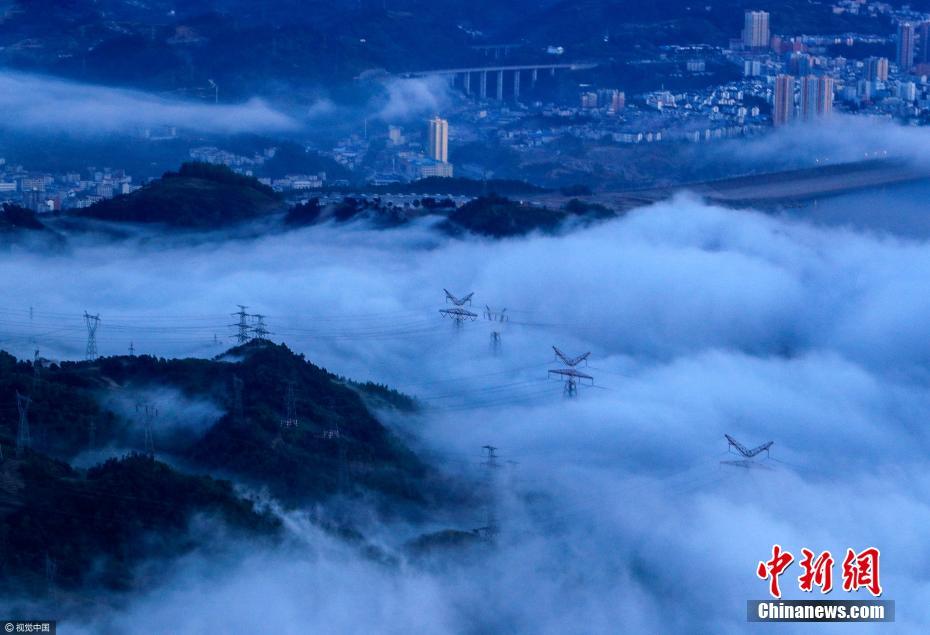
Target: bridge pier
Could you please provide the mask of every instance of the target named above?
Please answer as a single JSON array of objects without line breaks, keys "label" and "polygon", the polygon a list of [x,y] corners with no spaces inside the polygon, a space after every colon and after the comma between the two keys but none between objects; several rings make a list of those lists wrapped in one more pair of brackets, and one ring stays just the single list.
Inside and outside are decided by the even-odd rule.
[{"label": "bridge pier", "polygon": [[504,73],[513,73],[513,93],[515,101],[520,99],[523,81],[523,72],[530,71],[532,84],[535,89],[541,71],[549,70],[551,76],[556,77],[556,70],[582,70],[595,67],[595,64],[514,64],[512,65],[502,65],[450,68],[427,71],[407,72],[400,76],[409,78],[441,76],[449,81],[450,85],[455,86],[461,81],[461,86],[466,94],[472,95],[472,73],[478,73],[480,97],[483,101],[489,98],[487,84],[488,74],[496,74],[496,99],[502,102],[504,98]]}]

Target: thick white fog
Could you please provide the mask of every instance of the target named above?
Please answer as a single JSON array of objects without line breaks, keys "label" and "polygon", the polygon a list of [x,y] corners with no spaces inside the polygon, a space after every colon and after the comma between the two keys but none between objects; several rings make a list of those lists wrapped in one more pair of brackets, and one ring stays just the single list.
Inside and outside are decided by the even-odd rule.
[{"label": "thick white fog", "polygon": [[[137,90],[73,81],[50,76],[5,70],[0,72],[0,105],[8,122],[15,122],[16,133],[43,134],[65,133],[75,137],[136,133],[143,128],[163,128],[172,127],[204,134],[305,134],[311,137],[325,127],[344,126],[348,120],[357,126],[370,119],[398,123],[421,119],[447,108],[453,99],[448,81],[440,77],[402,78],[375,75],[367,86],[370,93],[363,103],[336,101],[322,93],[302,111],[284,112],[258,96],[239,103],[206,103],[196,100],[188,100]],[[212,97],[212,88],[203,88]]]},{"label": "thick white fog", "polygon": [[142,127],[172,126],[207,133],[262,133],[292,131],[299,126],[292,118],[276,110],[260,99],[253,99],[243,104],[223,105],[205,104],[161,97],[145,92],[70,81],[46,76],[6,71],[0,72],[0,105],[7,121],[15,123],[18,132],[41,133],[65,132],[80,135],[126,132]]},{"label": "thick white fog", "polygon": [[[393,78],[384,82],[384,94],[380,100],[381,106],[377,111],[377,116],[386,121],[403,121],[415,117],[432,116],[448,107],[452,99],[450,88],[448,80],[439,76],[431,76],[423,78]],[[376,98],[373,102],[372,107],[380,101]]]},{"label": "thick white fog", "polygon": [[800,161],[812,166],[894,157],[908,159],[926,165],[930,157],[927,144],[928,134],[924,128],[902,126],[884,118],[837,114],[815,126],[799,121],[775,130],[771,134],[745,139],[727,141],[707,148],[707,160],[730,162],[736,155],[741,164],[757,170],[761,165]]},{"label": "thick white fog", "polygon": [[[120,631],[142,622],[149,632],[400,632],[462,633],[745,632],[745,600],[766,598],[767,588],[754,571],[776,542],[792,551],[879,547],[885,598],[897,601],[896,632],[925,633],[930,627],[928,449],[930,397],[930,244],[708,206],[690,197],[681,197],[569,235],[495,241],[445,239],[426,224],[384,232],[361,225],[325,226],[257,239],[185,243],[157,239],[115,244],[78,243],[66,256],[17,251],[1,254],[0,347],[26,358],[35,347],[52,359],[84,357],[83,310],[102,316],[97,345],[102,355],[126,354],[131,341],[139,354],[213,356],[229,345],[237,303],[266,316],[273,337],[340,375],[383,382],[423,399],[422,414],[384,419],[450,473],[474,478],[483,445],[492,443],[509,463],[498,478],[498,514],[502,532],[495,547],[429,567],[402,560],[398,568],[370,562],[293,515],[291,544],[278,550],[242,548],[235,560],[195,555],[178,564],[165,587],[131,601],[117,612],[61,624],[72,632]],[[489,350],[490,323],[479,319],[458,330],[440,316],[444,287],[459,295],[475,291],[473,310],[508,308],[500,355]],[[421,532],[447,527],[469,530],[485,523],[483,508],[414,528],[366,521],[368,535],[390,553]],[[586,370],[596,381],[567,401],[557,380],[547,380],[554,344],[570,355],[593,352]],[[769,470],[720,466],[728,455],[724,432],[751,446],[774,440]],[[797,564],[781,579],[786,598],[797,598]],[[867,632],[848,623],[823,632]],[[783,623],[777,632],[808,632]]]}]

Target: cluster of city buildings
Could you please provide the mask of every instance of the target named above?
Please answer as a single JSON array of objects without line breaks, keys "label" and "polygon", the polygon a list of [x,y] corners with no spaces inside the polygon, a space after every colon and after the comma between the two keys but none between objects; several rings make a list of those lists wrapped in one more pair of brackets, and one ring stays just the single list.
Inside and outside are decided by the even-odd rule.
[{"label": "cluster of city buildings", "polygon": [[[771,32],[769,12],[758,10],[745,11],[741,34],[726,47],[664,47],[670,54],[638,62],[644,65],[678,61],[682,74],[698,75],[705,72],[709,63],[738,66],[743,79],[700,89],[676,92],[661,90],[635,95],[630,99],[618,89],[582,90],[578,112],[606,116],[594,126],[578,127],[568,132],[580,137],[607,136],[620,143],[681,140],[697,142],[762,132],[769,126],[782,126],[797,120],[814,123],[827,118],[836,111],[892,118],[905,123],[923,123],[930,115],[930,16],[915,13],[908,8],[897,9],[886,3],[863,0],[847,0],[833,6],[834,13],[848,13],[892,19],[897,31],[886,36],[851,34],[840,36],[796,36]],[[874,56],[854,60],[835,53],[845,46],[866,45],[896,51],[893,57]],[[578,113],[569,111],[563,114],[570,117]],[[622,115],[611,120],[606,115]]]},{"label": "cluster of city buildings", "polygon": [[133,184],[132,177],[121,170],[88,168],[86,173],[71,173],[55,174],[30,172],[20,165],[8,165],[5,159],[0,158],[0,201],[14,203],[39,213],[55,212],[65,209],[85,208],[99,201],[121,194],[127,194],[139,188]]},{"label": "cluster of city buildings", "polygon": [[[581,85],[575,105],[520,101],[515,87],[514,103],[504,103],[498,93],[497,106],[489,107],[483,99],[453,115],[454,142],[495,141],[519,153],[544,153],[549,145],[555,152],[567,137],[590,143],[641,144],[672,142],[702,143],[759,133],[800,120],[814,126],[839,112],[893,119],[906,124],[930,123],[930,16],[875,0],[842,0],[831,7],[834,14],[848,13],[895,23],[895,31],[885,34],[802,35],[773,32],[767,10],[744,11],[742,31],[727,46],[697,45],[660,47],[660,53],[627,62],[648,71],[660,68],[665,76],[693,78],[678,84],[697,87],[677,90],[662,89],[630,94],[619,87]],[[458,166],[461,176],[483,177],[481,166],[465,164]],[[859,51],[889,51],[887,55],[860,57]],[[414,178],[419,170],[393,172]],[[721,83],[703,80],[716,75],[726,79]]]},{"label": "cluster of city buildings", "polygon": [[[211,146],[201,146],[190,149],[189,154],[192,160],[201,162],[225,165],[235,172],[248,176],[255,176],[254,172],[277,155],[277,147],[266,148],[252,156],[240,155]],[[258,181],[272,188],[276,191],[286,193],[321,188],[327,184],[327,175],[325,171],[311,174],[288,174],[279,178],[259,177]]]},{"label": "cluster of city buildings", "polygon": [[237,172],[251,176],[254,170],[264,165],[267,160],[274,158],[278,149],[274,147],[264,149],[261,154],[257,153],[250,157],[237,154],[211,146],[199,146],[189,149],[189,155],[192,160],[200,162],[225,165]]},{"label": "cluster of city buildings", "polygon": [[355,134],[339,142],[330,150],[323,150],[323,154],[329,155],[338,163],[354,171],[366,172],[366,180],[376,185],[383,185],[432,177],[451,177],[455,174],[453,165],[449,160],[449,145],[450,127],[447,119],[437,116],[425,122],[422,128],[409,133],[399,125],[388,125],[386,143],[382,151],[372,152],[372,144],[367,133],[367,125],[364,135]]},{"label": "cluster of city buildings", "polygon": [[[426,132],[426,146],[423,152],[416,148],[410,148],[399,151],[393,165],[392,174],[407,180],[414,180],[432,177],[453,177],[453,166],[449,161],[449,124],[447,120],[437,116],[428,121]],[[404,138],[401,133],[400,145],[404,145]],[[389,135],[397,132],[396,128],[389,131]],[[391,179],[390,175],[386,175],[382,180]]]},{"label": "cluster of city buildings", "polygon": [[[487,145],[520,155],[518,163],[543,163],[563,154],[566,140],[595,145],[632,145],[676,142],[700,143],[757,134],[798,121],[815,125],[840,112],[886,118],[909,124],[930,123],[930,15],[875,0],[836,0],[831,11],[893,22],[894,30],[886,34],[799,35],[773,32],[768,11],[744,11],[742,31],[727,45],[668,45],[625,63],[640,67],[641,74],[689,80],[669,83],[690,88],[673,90],[659,87],[643,92],[630,92],[615,85],[579,84],[574,102],[546,103],[526,98],[532,93],[520,94],[521,67],[512,66],[512,101],[503,98],[505,68],[497,69],[497,99],[485,88],[486,71],[479,72],[480,91],[470,91],[472,72],[462,74],[462,87],[468,98],[449,105],[447,112],[407,128],[392,124],[371,136],[367,127],[327,147],[314,148],[365,181],[378,185],[454,175],[480,179],[493,176],[494,159],[475,149]],[[89,170],[81,174],[37,174],[0,163],[0,200],[12,200],[39,211],[88,206],[101,199],[135,190],[131,177],[118,170]],[[269,174],[267,163],[277,155],[273,146],[247,156],[216,147],[199,145],[188,151],[193,160],[225,165],[248,176]],[[321,172],[258,179],[281,193],[299,192],[350,184]],[[140,132],[145,139],[178,138],[176,128]],[[522,71],[535,84],[538,69]],[[460,159],[450,163],[450,141]]]},{"label": "cluster of city buildings", "polygon": [[259,177],[259,182],[270,187],[276,191],[284,193],[323,188],[327,183],[327,177],[326,172],[320,172],[313,174],[288,174],[281,178]]},{"label": "cluster of city buildings", "polygon": [[[772,123],[776,126],[785,125],[797,118],[807,121],[828,116],[834,111],[834,99],[839,98],[841,105],[849,111],[891,116],[903,119],[915,118],[927,109],[927,76],[930,72],[930,21],[921,22],[920,29],[910,22],[903,21],[898,24],[896,43],[896,57],[894,62],[885,57],[872,56],[860,61],[851,61],[845,58],[821,56],[812,53],[802,40],[792,41],[787,56],[774,78],[772,97]],[[747,70],[746,74],[763,75],[759,70],[760,60],[747,60],[747,65],[753,64],[753,72]],[[784,48],[782,41],[771,38],[772,51],[779,52]],[[747,25],[751,19],[747,12]],[[767,28],[767,15],[764,19]]]}]

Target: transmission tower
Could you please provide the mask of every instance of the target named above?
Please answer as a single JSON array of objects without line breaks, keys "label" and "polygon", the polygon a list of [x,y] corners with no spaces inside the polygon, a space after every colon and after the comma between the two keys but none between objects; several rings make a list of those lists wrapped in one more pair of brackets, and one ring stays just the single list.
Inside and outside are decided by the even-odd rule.
[{"label": "transmission tower", "polygon": [[486,513],[486,522],[485,526],[478,529],[478,533],[484,536],[486,540],[493,541],[499,533],[499,525],[496,510],[496,474],[497,470],[500,466],[496,452],[498,448],[490,445],[486,445],[481,448],[486,452],[486,459],[483,463],[486,469],[487,504]]},{"label": "transmission tower", "polygon": [[495,355],[500,354],[502,346],[502,332],[503,326],[509,319],[506,308],[499,310],[495,310],[486,305],[484,315],[485,319],[493,323],[493,327],[490,337],[490,346],[491,352]]},{"label": "transmission tower", "polygon": [[288,383],[285,395],[285,415],[281,423],[282,427],[289,428],[298,426],[298,421],[296,413],[296,406],[295,383],[293,380]]},{"label": "transmission tower", "polygon": [[757,456],[764,452],[767,459],[770,458],[770,450],[775,441],[770,441],[762,444],[754,448],[750,449],[745,446],[729,434],[724,434],[729,446],[727,449],[731,454],[734,449],[739,457],[737,460],[728,460],[720,461],[721,465],[727,465],[746,468],[759,467],[765,468],[768,467],[761,462],[756,460]]},{"label": "transmission tower", "polygon": [[569,357],[559,349],[554,346],[552,348],[555,353],[556,361],[561,361],[566,366],[574,368],[584,361],[586,367],[587,365],[587,360],[590,356],[590,352],[587,352],[581,355],[574,357]]},{"label": "transmission tower", "polygon": [[471,306],[474,291],[460,298],[454,295],[446,289],[443,289],[445,296],[445,301],[459,307],[466,305]]},{"label": "transmission tower", "polygon": [[465,321],[477,321],[478,315],[464,308],[464,306],[471,306],[472,299],[474,291],[461,298],[454,295],[444,288],[445,298],[445,302],[454,306],[448,309],[440,309],[440,313],[443,318],[450,318],[457,330],[460,329]]},{"label": "transmission tower", "polygon": [[478,315],[466,309],[457,306],[450,309],[442,309],[439,311],[443,318],[448,318],[452,319],[456,329],[460,329],[465,321],[474,321],[477,319]]},{"label": "transmission tower", "polygon": [[490,348],[493,355],[499,355],[501,351],[502,347],[501,339],[501,335],[500,331],[491,331],[490,340]]},{"label": "transmission tower", "polygon": [[134,344],[131,340],[129,347],[129,354],[130,358],[135,356],[135,351]]},{"label": "transmission tower", "polygon": [[548,372],[548,376],[556,376],[564,381],[564,386],[563,393],[566,398],[573,398],[577,396],[577,391],[579,383],[588,382],[593,386],[594,378],[590,375],[579,371],[576,367],[583,361],[586,366],[590,351],[576,357],[569,357],[557,348],[553,346],[557,360],[564,364],[563,368],[551,369]]},{"label": "transmission tower", "polygon": [[555,375],[561,378],[564,382],[564,386],[563,393],[566,398],[573,398],[577,396],[578,387],[580,383],[588,382],[593,386],[594,379],[592,376],[581,372],[573,368],[563,368],[559,369],[550,369],[548,372],[550,376]]},{"label": "transmission tower", "polygon": [[255,317],[256,322],[255,326],[251,328],[254,338],[257,339],[266,340],[271,333],[267,329],[264,320],[266,316],[259,314],[255,314],[251,317]]},{"label": "transmission tower", "polygon": [[84,318],[87,330],[87,339],[85,357],[86,360],[93,360],[97,359],[97,350],[96,335],[100,320],[99,314],[91,316],[85,310],[84,314]]},{"label": "transmission tower", "polygon": [[16,446],[16,453],[17,457],[21,457],[27,449],[31,448],[31,439],[28,418],[28,410],[31,403],[31,398],[24,396],[17,391],[16,394],[17,407],[19,416]]},{"label": "transmission tower", "polygon": [[137,415],[141,418],[143,427],[144,439],[144,453],[150,457],[154,457],[153,424],[154,420],[158,415],[158,411],[155,405],[147,403],[138,403],[136,407]]},{"label": "transmission tower", "polygon": [[486,445],[481,448],[486,451],[486,460],[484,463],[485,466],[489,468],[496,468],[500,466],[497,460],[499,458],[496,453],[498,448],[490,445]]},{"label": "transmission tower", "polygon": [[238,317],[239,319],[237,323],[230,325],[231,326],[237,327],[238,331],[234,337],[239,345],[245,344],[251,339],[250,334],[250,326],[248,322],[249,315],[245,310],[249,307],[242,305],[236,305],[241,309],[237,312],[230,315],[234,317]]}]

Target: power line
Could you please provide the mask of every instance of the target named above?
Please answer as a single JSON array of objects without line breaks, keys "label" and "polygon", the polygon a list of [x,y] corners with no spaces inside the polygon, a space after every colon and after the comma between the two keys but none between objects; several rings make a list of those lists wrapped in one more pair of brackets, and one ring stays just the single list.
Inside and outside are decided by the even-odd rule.
[{"label": "power line", "polygon": [[427,401],[440,400],[461,397],[466,397],[476,393],[485,394],[503,391],[517,387],[527,387],[546,382],[544,378],[533,379],[488,386],[483,386],[466,389],[459,391],[433,395],[417,396],[417,399]]}]

